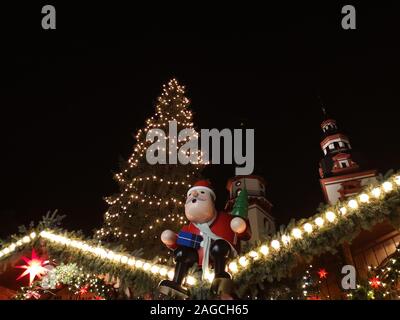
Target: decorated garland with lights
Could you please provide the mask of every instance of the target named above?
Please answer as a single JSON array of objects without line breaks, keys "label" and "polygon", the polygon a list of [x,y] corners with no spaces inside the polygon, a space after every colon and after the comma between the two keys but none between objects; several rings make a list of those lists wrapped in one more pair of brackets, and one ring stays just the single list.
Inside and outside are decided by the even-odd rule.
[{"label": "decorated garland with lights", "polygon": [[[229,271],[233,274],[233,278],[237,285],[239,298],[256,292],[259,285],[266,281],[272,282],[287,277],[299,261],[299,257],[310,260],[315,256],[328,252],[335,253],[339,245],[345,242],[351,242],[362,229],[367,230],[379,223],[386,220],[393,224],[397,229],[400,225],[400,175],[396,173],[381,184],[369,186],[360,194],[345,202],[341,202],[310,218],[301,220],[296,223],[292,222],[288,227],[275,234],[268,242],[263,243],[229,263]],[[27,235],[20,237],[14,237],[13,241],[4,246],[0,251],[0,262],[13,252],[29,245],[32,246],[38,241],[44,240],[51,255],[60,261],[67,259],[71,262],[76,262],[88,272],[99,274],[108,274],[119,278],[122,287],[132,288],[136,295],[152,292],[161,278],[173,278],[173,267],[146,260],[134,255],[130,255],[120,249],[112,250],[92,239],[85,239],[79,233],[67,232],[59,228],[55,228],[49,223],[40,222],[38,228],[26,230]],[[207,298],[209,283],[200,281],[198,277],[194,274],[187,277],[186,285],[190,287],[193,298]]]},{"label": "decorated garland with lights", "polygon": [[[109,207],[104,216],[104,225],[94,234],[97,238],[107,242],[116,242],[123,245],[129,250],[142,247],[147,258],[151,258],[158,255],[165,258],[169,252],[159,245],[159,235],[164,228],[175,230],[183,223],[183,217],[180,213],[183,207],[186,191],[199,176],[202,167],[201,154],[195,154],[198,160],[197,164],[192,163],[182,166],[172,164],[150,165],[146,159],[146,153],[153,148],[152,143],[145,138],[150,129],[161,129],[165,132],[169,132],[169,121],[176,120],[178,133],[181,129],[193,129],[192,113],[189,109],[189,100],[185,95],[185,87],[180,85],[176,79],[172,79],[163,87],[163,91],[155,106],[155,114],[145,121],[145,127],[139,130],[135,136],[136,142],[131,156],[122,166],[121,171],[115,175],[120,191],[116,194],[106,198]],[[191,138],[198,138],[195,132],[193,136],[182,141],[177,138],[164,135],[165,142],[169,145],[168,150],[157,150],[171,153],[172,148],[178,149]],[[188,159],[192,155],[184,154]]]}]

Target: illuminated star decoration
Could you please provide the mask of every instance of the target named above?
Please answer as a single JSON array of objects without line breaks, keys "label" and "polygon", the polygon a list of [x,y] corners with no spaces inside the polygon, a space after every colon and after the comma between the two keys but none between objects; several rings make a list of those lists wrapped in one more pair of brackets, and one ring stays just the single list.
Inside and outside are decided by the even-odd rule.
[{"label": "illuminated star decoration", "polygon": [[378,279],[380,278],[374,277],[370,279],[369,278],[369,283],[372,288],[376,288],[375,289],[380,287],[381,285],[381,281]]},{"label": "illuminated star decoration", "polygon": [[18,280],[25,276],[29,274],[29,285],[31,286],[33,282],[36,277],[40,277],[48,272],[48,271],[49,270],[44,267],[50,262],[48,260],[44,260],[37,256],[35,251],[32,248],[31,259],[28,258],[24,256],[22,258],[26,263],[26,265],[16,266],[16,268],[25,269],[25,271],[16,279]]},{"label": "illuminated star decoration", "polygon": [[86,285],[82,287],[81,287],[78,293],[81,295],[85,295],[84,294],[88,293],[88,289],[89,287],[90,286]]},{"label": "illuminated star decoration", "polygon": [[328,274],[328,273],[325,269],[321,268],[318,272],[318,274],[321,280],[322,279],[326,279]]}]

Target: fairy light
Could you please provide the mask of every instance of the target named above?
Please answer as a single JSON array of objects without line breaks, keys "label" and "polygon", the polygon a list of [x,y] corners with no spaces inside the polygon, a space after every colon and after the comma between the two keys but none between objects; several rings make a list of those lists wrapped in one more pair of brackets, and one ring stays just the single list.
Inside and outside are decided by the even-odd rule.
[{"label": "fairy light", "polygon": [[160,267],[156,265],[153,265],[150,270],[153,274],[155,274],[159,273]]},{"label": "fairy light", "polygon": [[309,234],[313,231],[313,228],[311,224],[309,223],[305,223],[303,227],[305,231]]},{"label": "fairy light", "polygon": [[160,268],[159,273],[162,277],[165,277],[167,275],[168,271],[165,267],[161,267],[163,268]]},{"label": "fairy light", "polygon": [[330,211],[326,212],[325,215],[326,219],[330,222],[334,222],[336,218],[336,216],[334,212]]},{"label": "fairy light", "polygon": [[234,261],[230,263],[229,262],[228,268],[233,274],[238,272],[239,270],[238,271],[238,266],[236,262]]},{"label": "fairy light", "polygon": [[168,271],[167,274],[168,277],[171,281],[173,279],[175,271],[174,273],[174,269],[173,271],[172,269]]},{"label": "fairy light", "polygon": [[206,273],[205,277],[208,282],[212,283],[215,277],[215,274],[213,272],[210,272]]},{"label": "fairy light", "polygon": [[354,199],[353,199],[348,202],[348,206],[352,209],[357,209],[358,207],[358,202]]},{"label": "fairy light", "polygon": [[345,207],[341,207],[339,210],[341,214],[342,215],[346,215],[347,211],[347,208]]},{"label": "fairy light", "polygon": [[369,196],[366,194],[364,193],[359,196],[360,202],[364,203],[368,203],[369,201]]},{"label": "fairy light", "polygon": [[280,242],[277,240],[273,240],[271,243],[271,247],[276,250],[279,250],[280,248]]},{"label": "fairy light", "polygon": [[253,250],[248,253],[248,254],[253,260],[257,260],[259,256],[257,252]]},{"label": "fairy light", "polygon": [[24,236],[22,239],[23,242],[25,243],[29,243],[31,240],[32,239],[28,236]]},{"label": "fairy light", "polygon": [[302,233],[300,229],[299,228],[295,228],[292,230],[292,234],[295,239],[301,239],[302,237]]},{"label": "fairy light", "polygon": [[281,239],[283,244],[286,245],[288,245],[289,244],[291,239],[290,240],[290,236],[286,235],[282,235]]},{"label": "fairy light", "polygon": [[393,184],[390,182],[387,181],[383,183],[382,186],[383,190],[387,193],[392,191],[393,189]]},{"label": "fairy light", "polygon": [[267,256],[269,252],[269,250],[268,246],[264,245],[263,244],[260,248],[260,252],[265,256]]},{"label": "fairy light", "polygon": [[192,276],[187,276],[186,279],[185,283],[191,286],[195,285],[196,283],[196,279]]},{"label": "fairy light", "polygon": [[322,227],[324,224],[324,219],[322,217],[318,217],[315,219],[315,223],[318,227]]},{"label": "fairy light", "polygon": [[371,191],[372,196],[376,198],[379,198],[381,194],[381,188],[377,187],[375,188]]},{"label": "fairy light", "polygon": [[395,183],[399,186],[400,186],[400,174],[398,177],[397,175],[394,179]]},{"label": "fairy light", "polygon": [[246,257],[245,256],[241,256],[243,257],[240,257],[238,261],[239,261],[239,263],[242,267],[246,267],[248,265],[248,261]]}]

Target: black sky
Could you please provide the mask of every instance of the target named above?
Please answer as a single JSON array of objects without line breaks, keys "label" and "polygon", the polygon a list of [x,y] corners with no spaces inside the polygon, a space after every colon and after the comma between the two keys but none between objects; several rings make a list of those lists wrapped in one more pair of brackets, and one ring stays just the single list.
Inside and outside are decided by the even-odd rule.
[{"label": "black sky", "polygon": [[[130,156],[134,141],[132,136],[154,111],[154,103],[162,84],[174,76],[186,86],[198,128],[238,128],[242,122],[246,128],[255,128],[256,172],[268,181],[267,194],[274,207],[273,213],[279,223],[287,223],[289,219],[311,215],[323,199],[318,180],[318,162],[322,155],[319,144],[321,138],[320,123],[322,118],[318,94],[337,123],[349,136],[355,149],[362,152],[370,167],[383,172],[391,168],[400,169],[399,126],[399,87],[400,55],[398,36],[398,11],[389,3],[371,7],[357,6],[357,31],[341,30],[341,4],[324,7],[289,5],[271,9],[244,8],[220,15],[219,11],[188,9],[177,18],[162,11],[121,10],[118,15],[111,14],[105,6],[75,10],[57,5],[57,30],[52,33],[40,31],[40,6],[24,7],[24,22],[16,28],[7,28],[8,24],[2,25],[3,43],[1,65],[0,107],[2,111],[0,131],[1,151],[1,172],[0,237],[15,232],[18,225],[36,221],[48,210],[58,209],[68,216],[64,225],[70,229],[83,229],[88,233],[100,225],[106,206],[101,198],[118,190],[111,173],[118,168],[118,158]],[[218,166],[205,172],[216,186],[220,208],[226,199],[225,183],[233,174],[233,166]]]}]

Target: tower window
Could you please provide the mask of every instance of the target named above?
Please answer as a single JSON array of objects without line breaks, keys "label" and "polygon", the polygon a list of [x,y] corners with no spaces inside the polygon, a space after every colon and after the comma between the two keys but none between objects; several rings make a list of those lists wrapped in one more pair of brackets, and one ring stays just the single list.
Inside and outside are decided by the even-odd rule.
[{"label": "tower window", "polygon": [[345,144],[341,141],[339,141],[339,147],[345,147]]},{"label": "tower window", "polygon": [[334,149],[334,144],[333,143],[329,145],[329,149],[332,149],[330,150]]},{"label": "tower window", "polygon": [[345,168],[349,167],[349,164],[347,160],[343,161],[340,161],[340,164],[341,168]]}]

